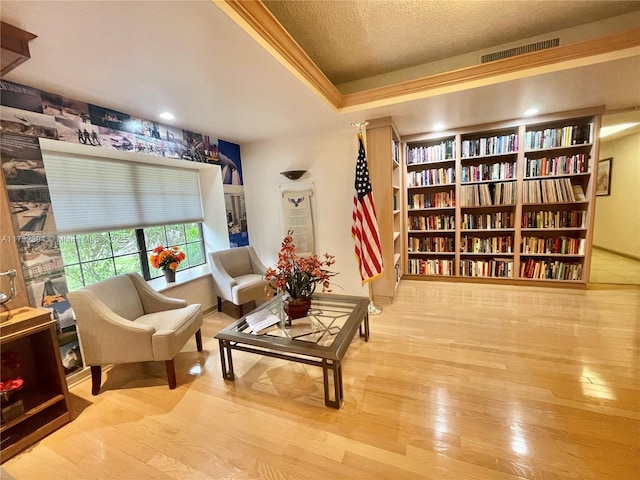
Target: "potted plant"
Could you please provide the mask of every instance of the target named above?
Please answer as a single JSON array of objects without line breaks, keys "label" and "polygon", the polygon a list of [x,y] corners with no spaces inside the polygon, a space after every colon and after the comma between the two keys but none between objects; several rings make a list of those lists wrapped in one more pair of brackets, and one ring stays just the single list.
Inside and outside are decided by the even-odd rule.
[{"label": "potted plant", "polygon": [[167,247],[160,245],[155,248],[150,256],[150,261],[152,266],[157,269],[161,269],[163,271],[166,281],[170,283],[175,281],[175,273],[181,263],[186,257],[185,253],[181,251],[177,246]]},{"label": "potted plant", "polygon": [[279,293],[286,292],[287,296],[284,299],[284,310],[291,319],[305,317],[311,305],[311,297],[315,290],[317,285],[321,284],[323,292],[330,292],[330,278],[337,274],[326,269],[335,263],[334,256],[324,253],[324,260],[315,254],[305,257],[299,257],[296,253],[296,247],[293,241],[293,232],[289,231],[283,240],[278,255],[278,262],[276,268],[268,268],[265,277],[269,282],[265,289],[268,295],[272,288]]}]

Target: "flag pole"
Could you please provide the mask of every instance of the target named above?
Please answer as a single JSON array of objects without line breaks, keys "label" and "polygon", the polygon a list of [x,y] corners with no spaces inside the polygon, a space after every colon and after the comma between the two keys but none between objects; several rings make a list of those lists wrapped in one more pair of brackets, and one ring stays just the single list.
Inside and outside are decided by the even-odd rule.
[{"label": "flag pole", "polygon": [[369,292],[369,300],[368,311],[369,315],[377,315],[381,313],[382,313],[382,308],[375,305],[373,298],[372,282],[368,282]]},{"label": "flag pole", "polygon": [[[375,305],[374,300],[372,285],[372,281],[368,281],[368,290],[369,302],[367,310],[369,315],[377,315],[382,313],[382,308]],[[364,141],[365,127],[370,123],[367,121],[363,122],[357,122],[351,123],[351,126],[358,128],[358,137]]]}]

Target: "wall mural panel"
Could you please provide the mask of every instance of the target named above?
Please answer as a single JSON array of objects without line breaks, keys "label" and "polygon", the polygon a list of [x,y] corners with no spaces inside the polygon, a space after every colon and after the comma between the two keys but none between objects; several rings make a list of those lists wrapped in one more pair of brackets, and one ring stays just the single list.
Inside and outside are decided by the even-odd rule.
[{"label": "wall mural panel", "polygon": [[142,153],[185,160],[221,165],[225,192],[228,187],[243,201],[236,201],[233,214],[225,213],[232,220],[229,224],[229,237],[231,246],[248,245],[240,152],[238,145],[186,130],[131,116],[121,112],[7,81],[0,80],[0,158],[8,193],[12,222],[31,306],[47,308],[57,321],[58,336],[65,372],[69,374],[82,368],[77,335],[72,311],[66,298],[68,290],[59,241],[56,230],[44,165],[38,141],[40,137],[110,149]]}]

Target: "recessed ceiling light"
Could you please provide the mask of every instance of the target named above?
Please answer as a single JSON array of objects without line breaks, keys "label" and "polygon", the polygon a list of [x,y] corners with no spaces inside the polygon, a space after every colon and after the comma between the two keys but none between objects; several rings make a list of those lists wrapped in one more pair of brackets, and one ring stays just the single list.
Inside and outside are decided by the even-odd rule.
[{"label": "recessed ceiling light", "polygon": [[164,112],[159,115],[162,119],[169,120],[170,120],[174,119],[174,115],[169,112]]},{"label": "recessed ceiling light", "polygon": [[531,116],[536,115],[539,111],[539,110],[535,108],[531,108],[522,113],[525,116]]},{"label": "recessed ceiling light", "polygon": [[603,138],[619,132],[633,127],[639,124],[638,121],[634,123],[624,123],[610,126],[602,127],[600,130],[600,138]]},{"label": "recessed ceiling light", "polygon": [[445,125],[441,123],[438,123],[434,125],[433,128],[434,131],[440,131],[445,129]]}]

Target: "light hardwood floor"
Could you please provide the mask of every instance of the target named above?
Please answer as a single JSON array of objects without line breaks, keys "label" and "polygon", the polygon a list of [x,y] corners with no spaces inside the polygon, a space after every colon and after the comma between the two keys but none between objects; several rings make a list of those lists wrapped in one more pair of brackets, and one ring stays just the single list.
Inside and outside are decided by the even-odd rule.
[{"label": "light hardwood floor", "polygon": [[102,394],[92,398],[88,380],[72,388],[76,419],[2,466],[18,479],[349,479],[593,479],[632,480],[640,476],[640,289],[633,287],[586,290],[402,281],[395,302],[371,320],[371,339],[367,344],[356,336],[344,364],[345,403],[341,411],[324,407],[321,369],[234,351],[235,383],[222,381],[215,333],[233,319],[217,312],[207,316],[203,334],[205,351],[198,355],[192,341],[176,360],[178,389],[171,391],[167,388],[162,362],[113,367],[107,374]]},{"label": "light hardwood floor", "polygon": [[640,261],[597,248],[593,248],[592,253],[590,276],[590,282],[597,284],[623,284],[640,285]]}]

